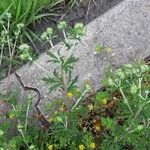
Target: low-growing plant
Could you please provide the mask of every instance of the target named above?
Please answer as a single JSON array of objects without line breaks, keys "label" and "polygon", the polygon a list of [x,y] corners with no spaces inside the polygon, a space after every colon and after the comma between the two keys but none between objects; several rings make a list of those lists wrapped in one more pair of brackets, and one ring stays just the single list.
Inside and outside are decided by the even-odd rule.
[{"label": "low-growing plant", "polygon": [[64,0],[41,0],[43,1],[35,0],[28,0],[24,1],[16,0],[3,0],[5,1],[0,1],[0,12],[1,14],[6,10],[9,8],[8,12],[11,13],[12,16],[10,20],[11,28],[13,31],[13,27],[15,28],[17,24],[23,23],[24,25],[24,29],[21,35],[20,34],[20,38],[24,38],[25,37],[29,39],[32,43],[32,38],[37,36],[30,30],[29,25],[34,23],[35,21],[40,19],[45,16],[49,16],[53,14],[51,13],[39,13],[41,12],[43,8],[47,8],[51,10],[54,6],[63,1]]},{"label": "low-growing plant", "polygon": [[[19,98],[19,91],[18,91],[5,95],[1,94],[0,96],[1,100],[4,103],[8,105],[9,105],[9,109],[7,113],[2,116],[1,119],[3,118],[4,120],[0,127],[0,133],[1,131],[0,140],[0,149],[4,150],[13,149],[19,149],[22,147],[32,147],[28,145],[28,141],[30,141],[30,138],[34,139],[35,137],[36,131],[37,133],[36,128],[34,128],[30,131],[30,127],[31,127],[35,126],[33,124],[31,125],[28,124],[29,120],[29,115],[30,107],[32,102],[30,97],[28,97],[26,103],[20,105],[18,102]],[[19,133],[14,135],[11,134],[15,132],[12,130],[17,130],[15,131]],[[12,137],[13,138],[8,138],[8,137]],[[32,130],[34,129],[34,131]]]},{"label": "low-growing plant", "polygon": [[29,25],[33,24],[36,21],[40,19],[45,16],[55,15],[51,13],[40,13],[44,7],[45,8],[52,10],[52,8],[64,0],[51,0],[53,1],[48,0],[44,0],[40,1],[36,0],[28,0],[24,1],[18,0],[3,0],[5,1],[0,1],[0,34],[1,32],[0,39],[0,71],[1,69],[0,79],[3,78],[12,71],[12,66],[14,66],[13,70],[16,69],[17,65],[22,63],[18,57],[20,51],[18,51],[18,45],[28,40],[35,48],[35,45],[33,41],[34,38],[38,38],[39,37],[35,33],[30,30]]},{"label": "low-growing plant", "polygon": [[[21,43],[19,37],[22,33],[24,29],[24,24],[21,23],[16,25],[16,27],[12,29],[10,22],[11,17],[12,17],[10,13],[6,13],[3,17],[3,20],[0,21],[0,25],[2,28],[0,39],[0,68],[2,75],[0,75],[0,78],[3,78],[8,75],[9,76],[12,72],[13,71],[19,66],[23,63],[22,59],[23,58],[19,55],[23,53],[26,54],[27,54],[27,49],[30,47],[28,46],[23,45],[20,47],[17,46]],[[25,47],[25,48],[22,52],[23,47]],[[31,56],[31,52],[30,50],[30,54]]]},{"label": "low-growing plant", "polygon": [[[88,132],[82,132],[82,122],[79,122],[79,118],[80,119],[86,118],[88,111],[88,109],[84,109],[80,104],[83,99],[88,92],[90,92],[91,88],[89,85],[85,85],[85,86],[82,92],[79,90],[76,84],[78,77],[72,77],[72,71],[74,68],[74,66],[78,60],[74,55],[74,48],[76,44],[80,41],[82,36],[85,34],[85,30],[83,24],[79,23],[75,24],[74,28],[69,27],[66,22],[63,21],[58,24],[58,29],[63,32],[64,37],[64,41],[63,39],[65,53],[63,55],[61,50],[54,50],[53,40],[56,36],[54,33],[52,28],[48,28],[47,31],[42,34],[41,38],[46,41],[50,43],[54,51],[55,52],[47,52],[50,58],[49,62],[52,62],[58,66],[57,70],[55,69],[52,76],[43,78],[43,81],[50,85],[49,92],[56,90],[62,93],[62,96],[58,100],[63,102],[58,106],[57,104],[57,109],[50,113],[54,113],[49,120],[53,123],[52,124],[50,136],[51,140],[49,142],[50,145],[57,149],[70,149],[74,150],[79,148],[81,150],[85,149],[85,147],[90,147],[90,145],[94,140],[92,135]],[[71,29],[68,31],[66,33],[66,29]]]},{"label": "low-growing plant", "polygon": [[0,39],[0,64],[1,70],[6,69],[7,67],[8,74],[10,74],[12,69],[12,66],[15,66],[19,64],[21,62],[17,61],[17,56],[19,55],[19,51],[16,51],[19,40],[19,37],[22,32],[23,28],[24,28],[24,24],[21,23],[16,26],[13,30],[12,32],[12,30],[10,22],[11,17],[12,17],[10,13],[6,13],[3,18],[3,20],[1,20],[0,24],[2,28]]},{"label": "low-growing plant", "polygon": [[[31,135],[25,134],[29,129],[26,122],[25,126],[18,121],[17,130],[21,133],[21,139],[13,145],[17,146],[14,148],[35,149],[46,149],[44,148],[51,150],[55,148],[60,149],[78,149],[82,150],[86,148],[92,149],[96,148],[95,147],[94,139],[91,133],[85,130],[83,133],[82,122],[78,121],[86,118],[88,113],[88,108],[85,108],[81,105],[80,105],[86,94],[91,91],[91,86],[87,84],[84,87],[82,91],[80,91],[76,84],[78,77],[72,77],[72,71],[75,64],[78,60],[73,54],[74,48],[76,44],[80,41],[82,36],[85,34],[85,30],[83,24],[77,23],[73,28],[69,27],[70,29],[67,34],[65,30],[68,26],[66,22],[59,22],[58,28],[63,32],[64,36],[64,47],[66,50],[65,56],[61,54],[61,50],[56,50],[53,52],[47,52],[50,58],[50,62],[53,62],[60,67],[57,68],[61,70],[54,70],[52,77],[44,78],[43,79],[46,83],[50,84],[49,92],[56,90],[61,90],[62,96],[57,100],[59,101],[61,100],[60,106],[57,106],[57,110],[52,111],[50,109],[51,118],[48,119],[51,125],[44,135],[44,142],[43,147],[39,148],[41,147],[36,143],[35,145],[34,141],[35,135],[31,139]],[[30,47],[26,44],[19,46],[20,50],[23,50],[19,57],[23,60],[28,60],[32,61],[33,60],[30,54]],[[52,29],[48,27],[48,30],[42,34],[42,39],[46,39],[46,41],[50,42],[53,48],[52,40],[55,36]],[[15,116],[17,115],[12,113],[11,116]],[[28,112],[28,108],[27,110],[26,112]],[[14,109],[16,110],[14,106]],[[38,137],[41,138],[43,137]]]},{"label": "low-growing plant", "polygon": [[[19,150],[23,149],[24,150],[28,149],[35,150],[53,150],[57,149],[64,150],[85,150],[100,149],[104,150],[108,149],[113,150],[121,150],[125,149],[146,150],[150,149],[149,141],[150,135],[150,116],[149,109],[150,105],[149,90],[149,73],[150,69],[149,66],[143,63],[127,64],[115,71],[110,71],[103,83],[104,87],[99,91],[95,93],[92,92],[92,86],[87,82],[82,88],[78,86],[79,77],[73,75],[73,70],[78,60],[74,53],[76,44],[81,41],[81,37],[85,34],[85,29],[82,23],[75,24],[73,28],[69,26],[63,21],[58,24],[58,29],[63,33],[64,37],[62,40],[62,47],[58,48],[54,46],[53,42],[54,38],[58,38],[52,28],[48,28],[41,36],[41,39],[51,44],[52,48],[48,53],[49,59],[49,63],[53,63],[56,68],[50,76],[41,79],[48,85],[50,94],[53,92],[60,93],[53,98],[52,102],[45,104],[45,110],[48,116],[46,119],[49,125],[41,124],[45,127],[42,129],[29,122],[29,111],[32,103],[32,99],[28,98],[27,103],[21,106],[16,103],[16,93],[14,96],[10,96],[8,101],[11,105],[11,110],[7,115],[9,119],[15,121],[17,133],[18,134],[7,140],[7,132],[10,126],[8,120],[0,127],[0,146],[1,150],[10,149]],[[31,54],[31,50],[30,46],[26,44],[23,44],[18,47],[20,51],[19,56],[22,61],[29,61],[36,64],[39,67],[48,73],[48,71],[37,63],[32,60],[34,60]],[[3,95],[0,98],[5,100],[8,98]],[[38,120],[41,116],[36,116]]]},{"label": "low-growing plant", "polygon": [[150,67],[144,64],[140,63],[136,64],[127,64],[113,73],[110,74],[105,83],[109,88],[110,90],[120,94],[121,96],[118,100],[118,104],[115,115],[113,118],[105,118],[101,121],[106,128],[104,133],[105,140],[103,140],[102,147],[103,150],[108,149],[122,150],[123,149],[134,149],[139,150],[141,149],[146,150],[150,149],[149,141],[150,137],[150,115],[149,110],[150,104],[150,100],[149,93],[150,95],[149,86],[149,81],[150,73],[149,75]]},{"label": "low-growing plant", "polygon": [[68,3],[71,8],[72,8],[76,5],[78,5],[79,6],[82,2],[83,4],[84,0],[69,0],[69,3]]}]

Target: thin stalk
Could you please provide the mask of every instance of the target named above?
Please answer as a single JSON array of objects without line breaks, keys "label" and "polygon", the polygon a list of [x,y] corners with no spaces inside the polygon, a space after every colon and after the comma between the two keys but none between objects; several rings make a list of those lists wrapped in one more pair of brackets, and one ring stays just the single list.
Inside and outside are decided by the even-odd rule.
[{"label": "thin stalk", "polygon": [[[7,29],[4,27],[3,27],[7,33],[7,39],[9,54],[11,61],[13,57],[12,55],[11,46],[9,34],[10,28],[10,19],[8,19],[7,28]],[[10,75],[12,66],[12,64],[9,65],[8,74],[7,87],[7,93],[8,91],[9,83],[10,79]]]},{"label": "thin stalk", "polygon": [[10,77],[11,72],[12,64],[10,64],[8,69],[8,73],[7,86],[7,94],[9,91],[9,89]]},{"label": "thin stalk", "polygon": [[71,111],[73,111],[78,104],[82,99],[84,96],[88,91],[89,90],[85,90],[80,97],[72,108]]},{"label": "thin stalk", "polygon": [[130,133],[130,130],[135,120],[141,112],[143,108],[146,104],[150,103],[150,101],[145,102],[147,103],[143,103],[143,104],[140,108],[136,113],[134,118],[131,123],[127,129],[128,132],[124,135],[121,137],[120,136],[120,140],[117,142],[119,142],[126,136]]},{"label": "thin stalk", "polygon": [[28,122],[28,118],[30,106],[30,102],[27,106],[26,114],[25,127],[25,132],[26,134]]},{"label": "thin stalk", "polygon": [[52,48],[54,48],[54,46],[52,40],[49,40],[49,42]]},{"label": "thin stalk", "polygon": [[[23,139],[24,142],[29,149],[30,147],[27,142],[25,138],[25,136],[22,130],[23,129],[19,130]],[[18,119],[18,123],[21,124],[19,120]]]},{"label": "thin stalk", "polygon": [[16,36],[15,41],[13,45],[12,52],[12,59],[14,56],[15,50],[16,48],[18,36],[17,38]]},{"label": "thin stalk", "polygon": [[141,90],[142,82],[143,78],[139,78],[138,83],[139,81],[138,88],[140,91],[140,96],[141,94]]},{"label": "thin stalk", "polygon": [[126,97],[124,94],[123,90],[121,89],[123,88],[119,88],[120,91],[126,104],[132,115],[134,114],[132,110]]},{"label": "thin stalk", "polygon": [[4,44],[2,44],[0,57],[0,65],[1,67],[3,56],[4,48]]},{"label": "thin stalk", "polygon": [[[24,134],[22,130],[23,129],[19,130],[24,141],[24,142],[29,149],[29,146],[25,139],[25,138]],[[16,110],[15,106],[12,104],[13,109]],[[18,118],[18,124],[21,124],[20,120]]]},{"label": "thin stalk", "polygon": [[65,30],[63,30],[63,34],[65,39],[65,42],[67,42],[67,38]]},{"label": "thin stalk", "polygon": [[70,54],[74,53],[73,52],[73,50],[76,44],[76,43],[75,41],[72,47],[71,46]]},{"label": "thin stalk", "polygon": [[7,28],[7,33],[8,31],[7,36],[7,40],[9,52],[10,58],[12,58],[11,46],[10,41],[9,35],[10,25],[10,19],[8,19]]},{"label": "thin stalk", "polygon": [[143,108],[146,104],[150,103],[150,101],[146,101],[148,102],[142,104],[140,108],[136,113],[134,118],[128,128],[127,131],[129,131],[135,120],[141,112]]}]

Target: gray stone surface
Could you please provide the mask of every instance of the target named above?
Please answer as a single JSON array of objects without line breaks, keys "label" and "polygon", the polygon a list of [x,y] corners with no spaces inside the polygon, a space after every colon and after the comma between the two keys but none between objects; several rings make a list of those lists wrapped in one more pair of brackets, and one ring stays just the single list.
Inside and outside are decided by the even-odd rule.
[{"label": "gray stone surface", "polygon": [[[115,7],[104,14],[86,26],[87,33],[85,37],[83,37],[82,42],[84,44],[78,44],[75,48],[75,55],[79,57],[80,59],[78,63],[75,68],[74,75],[80,75],[81,86],[87,79],[93,82],[95,89],[97,89],[101,86],[99,84],[103,77],[104,73],[106,67],[113,64],[114,68],[128,62],[132,59],[137,59],[138,60],[147,56],[150,55],[150,0],[125,0],[119,4]],[[21,77],[25,85],[39,89],[42,95],[42,98],[40,106],[44,106],[44,103],[51,100],[52,95],[48,94],[48,88],[45,84],[41,79],[42,77],[50,75],[55,67],[51,64],[47,64],[48,57],[44,52],[39,58],[36,62],[42,65],[47,71],[44,71],[35,64],[31,66],[27,64],[18,70],[16,71]],[[95,48],[97,43],[103,43],[105,47],[111,47],[113,51],[112,55],[106,52],[103,52],[99,54],[95,54]],[[11,86],[12,88],[16,87],[20,87],[14,76],[12,73],[11,78]],[[5,88],[7,79],[4,79],[0,87],[0,91],[3,91]],[[57,44],[56,48],[61,46],[61,44]],[[52,51],[54,49],[49,49]]]}]

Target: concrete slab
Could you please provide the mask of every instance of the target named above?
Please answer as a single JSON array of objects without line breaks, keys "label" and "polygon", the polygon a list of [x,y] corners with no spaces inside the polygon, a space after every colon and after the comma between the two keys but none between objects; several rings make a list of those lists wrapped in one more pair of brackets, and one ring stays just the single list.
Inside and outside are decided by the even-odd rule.
[{"label": "concrete slab", "polygon": [[[119,66],[132,60],[133,58],[138,60],[147,56],[150,55],[150,0],[125,0],[119,4],[86,26],[87,33],[85,37],[83,37],[82,42],[84,45],[80,43],[75,48],[75,55],[80,58],[80,59],[74,70],[74,75],[79,75],[81,84],[88,80],[92,81],[96,90],[101,86],[99,84],[103,77],[104,73],[106,67],[113,64],[114,68]],[[29,64],[27,64],[18,70],[17,72],[21,77],[25,85],[30,87],[34,87],[40,90],[42,96],[40,105],[41,109],[47,101],[51,101],[51,99],[54,95],[48,93],[48,88],[45,84],[41,79],[43,77],[52,74],[53,70],[56,66],[51,64],[47,64],[48,57],[45,52],[39,58],[36,62],[37,63],[41,64],[43,68],[48,71],[44,71],[35,64],[29,67]],[[103,43],[105,47],[111,47],[113,51],[112,56],[106,52],[103,52],[99,54],[95,54],[96,43]],[[19,87],[18,82],[12,73],[11,78],[12,85],[11,83],[11,88]],[[6,83],[6,79],[5,78],[0,85],[0,91],[4,91]],[[61,44],[57,44],[56,48],[61,46]],[[49,49],[52,51],[54,49]],[[65,53],[64,51],[61,52]]]}]

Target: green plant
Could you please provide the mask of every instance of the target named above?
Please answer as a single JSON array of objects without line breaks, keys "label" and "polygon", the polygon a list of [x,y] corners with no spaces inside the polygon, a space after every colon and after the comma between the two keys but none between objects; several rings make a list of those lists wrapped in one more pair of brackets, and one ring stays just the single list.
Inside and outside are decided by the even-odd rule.
[{"label": "green plant", "polygon": [[[56,90],[60,90],[62,94],[60,98],[58,97],[54,104],[52,103],[47,106],[47,110],[49,109],[51,116],[49,120],[51,123],[51,125],[47,131],[42,135],[35,135],[35,131],[33,134],[29,134],[30,132],[30,127],[27,120],[28,120],[29,105],[28,104],[25,110],[25,123],[23,123],[19,120],[20,116],[20,112],[24,111],[24,109],[17,106],[13,106],[13,109],[10,114],[10,118],[16,118],[18,122],[17,125],[17,129],[21,135],[16,136],[11,139],[11,143],[13,143],[10,148],[14,148],[35,149],[47,149],[52,150],[53,148],[62,149],[67,149],[69,148],[73,150],[78,149],[82,150],[86,148],[91,149],[95,149],[95,145],[93,136],[90,132],[83,130],[82,124],[82,120],[86,119],[88,115],[89,109],[83,107],[81,102],[87,94],[91,90],[91,86],[87,84],[84,86],[83,90],[80,91],[76,84],[78,77],[72,77],[72,71],[75,64],[78,60],[73,54],[74,46],[80,41],[82,36],[85,34],[85,30],[83,24],[78,23],[66,33],[66,28],[68,25],[64,22],[60,22],[58,27],[63,33],[65,38],[63,42],[67,55],[62,55],[61,49],[54,52],[47,52],[50,58],[50,62],[52,62],[59,66],[59,70],[54,70],[53,77],[43,78],[46,83],[50,84],[49,92]],[[30,47],[26,44],[22,44],[24,45],[19,46],[20,52],[21,50],[20,57],[23,60],[28,60],[32,62],[33,60],[30,54]],[[53,48],[52,40],[55,36],[52,29],[48,27],[48,29],[42,36],[43,39],[45,39],[52,44]],[[36,136],[38,136],[38,140],[44,137],[41,148],[36,140],[37,140]],[[1,130],[1,134],[3,137],[3,130]],[[10,146],[10,144],[6,143],[7,146]],[[32,128],[33,131],[37,128]],[[53,108],[53,113],[51,108],[55,107]],[[21,115],[22,120],[23,119]]]},{"label": "green plant", "polygon": [[78,6],[82,3],[83,3],[84,0],[70,0],[68,4],[69,4],[72,9],[75,5],[79,5]]},{"label": "green plant", "polygon": [[12,16],[10,21],[12,29],[18,24],[21,23],[23,23],[25,27],[24,26],[24,30],[21,36],[22,39],[25,36],[32,42],[31,34],[32,35],[36,36],[35,35],[29,28],[28,26],[33,23],[37,20],[45,16],[48,16],[53,14],[47,13],[43,14],[45,13],[39,14],[39,13],[43,8],[48,7],[51,9],[56,5],[61,2],[63,1],[61,0],[41,0],[43,1],[35,0],[28,0],[24,1],[16,0],[5,0],[0,2],[0,12],[3,13],[8,7],[9,9],[9,14],[10,12]]},{"label": "green plant", "polygon": [[[28,100],[27,105],[21,106],[18,105],[18,99],[19,91],[17,91],[6,95],[0,94],[1,99],[10,106],[10,108],[7,114],[3,116],[1,116],[5,118],[5,120],[4,119],[3,123],[0,128],[2,135],[1,133],[0,140],[0,148],[7,149],[15,149],[17,143],[18,144],[24,142],[26,143],[25,132],[27,131],[28,117],[29,110],[31,102],[28,98]],[[8,132],[11,131],[13,129],[15,129],[15,125],[14,127],[13,124],[18,126],[18,131],[21,131],[21,135],[18,135],[9,140],[7,140],[8,133],[10,137],[11,134]],[[6,120],[5,116],[6,117],[8,118]],[[23,126],[24,123],[24,128]],[[22,131],[21,129],[22,126]]]},{"label": "green plant", "polygon": [[149,66],[139,63],[137,64],[128,64],[119,69],[110,76],[110,74],[106,81],[106,85],[110,87],[110,90],[112,90],[118,93],[119,92],[121,96],[121,97],[118,101],[118,105],[116,114],[115,114],[114,118],[106,118],[102,120],[103,125],[106,127],[105,138],[103,141],[102,145],[102,149],[108,149],[112,148],[116,150],[121,150],[126,148],[139,150],[141,149],[146,150],[150,148],[149,142],[150,134],[150,121],[149,117],[150,117],[149,109],[150,105],[149,90],[149,77],[150,77],[149,73],[150,69]]},{"label": "green plant", "polygon": [[22,32],[23,28],[24,28],[24,24],[20,23],[21,24],[17,24],[16,28],[12,31],[10,21],[11,17],[12,17],[10,13],[7,13],[3,16],[3,20],[1,20],[0,24],[2,28],[0,39],[0,63],[1,69],[6,68],[4,69],[8,68],[8,76],[11,72],[12,66],[20,64],[19,63],[19,61],[17,61],[17,57],[19,54],[20,53],[16,51],[18,42],[19,41],[19,37]]},{"label": "green plant", "polygon": [[[45,13],[39,14],[42,9],[46,7],[48,7],[48,9],[52,9],[55,5],[63,1],[61,0],[51,0],[53,1],[47,0],[40,1],[38,0],[28,0],[24,1],[20,0],[3,0],[5,1],[0,1],[0,14],[1,12],[0,19],[0,31],[1,35],[0,36],[0,64],[1,74],[0,78],[2,78],[6,76],[6,74],[10,74],[12,70],[16,69],[18,65],[22,63],[18,57],[20,51],[18,51],[18,45],[28,40],[29,41],[35,46],[33,40],[33,38],[38,38],[38,37],[35,33],[30,30],[29,25],[33,24],[36,20],[38,20],[43,17],[46,16],[52,15],[52,13]],[[11,67],[13,66],[14,68]]]},{"label": "green plant", "polygon": [[[85,147],[91,143],[93,139],[91,135],[87,132],[88,133],[83,133],[79,131],[82,130],[82,124],[77,121],[83,117],[85,117],[81,112],[85,112],[88,111],[79,105],[79,104],[88,91],[89,92],[91,88],[89,85],[86,85],[82,93],[78,92],[77,91],[78,88],[76,84],[78,77],[72,77],[72,71],[74,67],[75,64],[78,60],[73,54],[74,47],[85,33],[85,30],[83,24],[77,23],[73,28],[69,27],[70,29],[67,34],[66,29],[68,26],[66,22],[63,21],[58,24],[58,29],[63,32],[64,38],[63,42],[66,50],[66,54],[64,56],[61,51],[62,50],[55,50],[55,52],[48,52],[49,58],[50,56],[50,61],[48,62],[52,62],[58,65],[59,70],[54,70],[53,75],[52,77],[44,78],[42,79],[48,84],[50,84],[49,91],[50,92],[54,91],[55,90],[60,90],[62,94],[62,97],[58,99],[60,100],[58,101],[63,101],[58,107],[56,114],[55,112],[54,114],[50,120],[53,122],[51,129],[51,138],[50,145],[52,145],[57,149],[65,149],[69,148],[73,150],[73,149],[77,149],[78,145],[82,144],[83,143]],[[47,41],[50,42],[51,46],[54,48],[53,44],[53,40],[56,36],[51,28],[48,28],[47,31],[42,34],[42,39]],[[79,117],[80,113],[83,116]],[[85,141],[87,141],[88,139],[89,143]]]},{"label": "green plant", "polygon": [[[52,102],[46,104],[45,108],[48,115],[47,120],[50,124],[43,129],[37,128],[29,114],[31,110],[32,102],[32,97],[27,97],[26,103],[22,105],[18,104],[18,93],[5,95],[0,94],[0,99],[10,104],[11,109],[5,117],[7,116],[8,120],[6,120],[0,128],[0,146],[1,150],[17,149],[44,150],[46,149],[51,150],[58,149],[85,150],[100,149],[104,150],[108,149],[113,150],[134,149],[139,150],[141,149],[146,150],[150,149],[149,141],[150,135],[150,115],[149,111],[150,103],[149,93],[150,95],[149,87],[150,67],[142,63],[131,64],[127,64],[115,71],[110,71],[103,83],[105,87],[100,91],[96,93],[91,92],[93,87],[87,83],[81,88],[78,87],[78,76],[74,76],[73,73],[74,68],[79,59],[75,57],[74,51],[76,44],[81,41],[81,37],[85,34],[85,29],[83,23],[77,23],[72,27],[68,26],[66,22],[64,20],[58,24],[58,29],[63,33],[64,37],[62,41],[62,46],[59,50],[54,46],[53,41],[57,36],[52,28],[48,28],[41,36],[42,40],[50,43],[52,47],[52,51],[48,52],[49,59],[49,63],[52,63],[56,66],[51,75],[42,79],[47,84],[49,85],[49,92],[59,92],[60,94],[54,98]],[[19,52],[16,56],[23,61],[29,61],[35,64],[44,71],[49,72],[38,63],[36,62],[32,56],[31,47],[27,44],[22,44],[18,47],[12,41],[17,41],[17,36],[21,31],[20,25],[14,33],[14,39],[11,40],[8,33],[4,34],[2,40],[7,43],[10,47],[9,51],[11,55],[14,54],[13,48],[18,48]],[[11,120],[14,124],[17,132],[18,133],[11,138],[7,140],[8,136],[8,132],[12,128]],[[9,20],[11,14],[7,14],[7,19]],[[10,26],[3,26],[5,32],[5,28]],[[89,96],[89,93],[94,94]],[[32,121],[30,125],[30,120]]]}]

